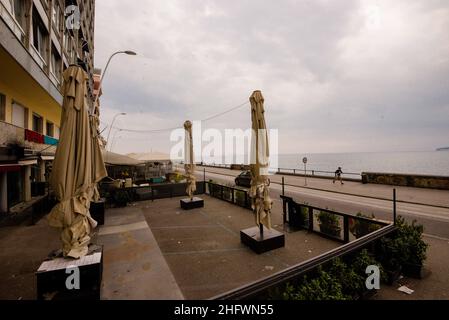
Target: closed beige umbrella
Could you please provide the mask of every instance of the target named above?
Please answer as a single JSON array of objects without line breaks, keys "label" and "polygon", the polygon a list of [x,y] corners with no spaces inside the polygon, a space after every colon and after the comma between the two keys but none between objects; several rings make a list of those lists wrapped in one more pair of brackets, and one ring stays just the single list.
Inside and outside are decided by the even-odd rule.
[{"label": "closed beige umbrella", "polygon": [[256,223],[260,228],[261,234],[263,234],[263,226],[271,230],[271,211],[273,203],[269,195],[269,157],[270,155],[267,128],[265,120],[264,99],[261,91],[255,91],[250,98],[251,105],[252,125],[251,167],[251,174],[252,178],[251,183],[250,196],[252,200],[252,207],[256,216]]},{"label": "closed beige umbrella", "polygon": [[192,128],[192,124],[190,121],[186,121],[184,125],[185,131],[185,173],[187,181],[187,187],[186,191],[192,202],[193,200],[194,194],[196,190],[195,163],[194,158],[193,145]]},{"label": "closed beige umbrella", "polygon": [[98,143],[97,129],[95,123],[95,119],[90,120],[89,115],[86,84],[88,79],[87,73],[79,66],[71,66],[63,73],[64,83],[63,91],[64,95],[60,140],[56,153],[50,182],[59,202],[52,210],[48,219],[50,226],[62,229],[61,239],[63,244],[63,256],[77,259],[87,255],[90,242],[90,236],[97,223],[92,218],[89,211],[91,202],[98,193],[96,189],[96,183],[106,176],[106,171]]}]

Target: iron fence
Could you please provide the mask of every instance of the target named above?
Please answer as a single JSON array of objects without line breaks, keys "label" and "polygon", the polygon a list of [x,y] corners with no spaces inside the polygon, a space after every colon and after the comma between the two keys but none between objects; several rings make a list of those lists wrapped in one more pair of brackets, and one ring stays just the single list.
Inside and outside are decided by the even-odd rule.
[{"label": "iron fence", "polygon": [[205,193],[210,196],[227,202],[241,207],[247,209],[251,210],[251,200],[248,191],[241,189],[222,185],[211,182],[206,182]]},{"label": "iron fence", "polygon": [[344,213],[337,212],[327,209],[318,208],[307,204],[302,204],[295,202],[291,197],[281,196],[283,204],[284,223],[288,223],[291,228],[302,229],[319,234],[325,237],[345,243],[348,243],[363,237],[388,225],[389,223],[362,216],[356,216]]}]

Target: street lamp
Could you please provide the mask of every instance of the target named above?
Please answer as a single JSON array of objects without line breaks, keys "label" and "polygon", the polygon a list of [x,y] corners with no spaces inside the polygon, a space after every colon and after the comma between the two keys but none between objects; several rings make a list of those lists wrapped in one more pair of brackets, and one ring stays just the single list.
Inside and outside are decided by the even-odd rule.
[{"label": "street lamp", "polygon": [[125,113],[119,113],[115,115],[111,124],[109,130],[108,136],[106,141],[106,145],[109,145],[109,140],[112,129],[116,119],[119,116],[124,116],[128,114]]},{"label": "street lamp", "polygon": [[[125,51],[118,51],[112,54],[109,58],[106,65],[102,75],[100,81],[97,94],[96,94],[93,106],[95,109],[95,107],[97,103],[101,92],[103,81],[107,72],[108,68],[113,57],[119,54],[124,54],[134,56],[138,54],[134,51],[128,50]],[[122,115],[126,115],[126,113],[120,113],[116,115],[115,115],[113,120],[110,126],[108,135],[106,143],[109,144],[109,140],[112,128],[116,119],[116,117]]]},{"label": "street lamp", "polygon": [[[123,129],[118,129],[120,130],[117,130],[114,134],[112,139],[111,142],[109,150],[111,153],[113,150],[114,145],[115,145],[117,134],[118,133],[123,131]],[[121,137],[120,135],[119,139]]]},{"label": "street lamp", "polygon": [[107,71],[110,63],[113,57],[119,54],[124,54],[134,56],[138,55],[137,54],[136,52],[129,50],[125,50],[127,51],[118,51],[114,53],[110,56],[108,60],[105,68],[101,77],[97,95],[95,96],[94,107],[95,107],[101,92],[102,86],[103,81]]}]

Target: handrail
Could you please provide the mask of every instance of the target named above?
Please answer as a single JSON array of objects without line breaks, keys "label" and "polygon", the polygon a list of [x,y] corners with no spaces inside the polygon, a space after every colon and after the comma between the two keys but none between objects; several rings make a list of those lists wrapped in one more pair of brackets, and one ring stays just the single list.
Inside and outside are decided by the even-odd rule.
[{"label": "handrail", "polygon": [[361,238],[316,257],[265,278],[212,298],[209,300],[242,300],[254,298],[261,294],[261,293],[299,277],[312,270],[337,258],[339,258],[363,248],[371,243],[380,239],[396,231],[396,227],[393,225],[389,225]]}]

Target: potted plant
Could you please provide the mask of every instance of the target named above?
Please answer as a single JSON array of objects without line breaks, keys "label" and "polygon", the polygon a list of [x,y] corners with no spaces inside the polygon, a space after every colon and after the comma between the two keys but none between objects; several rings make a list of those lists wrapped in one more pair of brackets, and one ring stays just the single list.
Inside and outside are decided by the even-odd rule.
[{"label": "potted plant", "polygon": [[402,250],[403,244],[396,238],[382,238],[380,242],[379,254],[378,258],[382,265],[387,275],[387,284],[391,285],[398,280],[401,274],[402,270],[401,259],[402,261],[401,255],[403,254]]},{"label": "potted plant", "polygon": [[[354,236],[358,239],[374,232],[380,229],[380,225],[375,224],[363,219],[352,218],[353,223],[351,224],[350,231]],[[375,220],[375,216],[373,214],[371,217],[361,214],[363,213],[358,213],[357,216],[359,218],[363,218]]]},{"label": "potted plant", "polygon": [[422,275],[423,264],[427,257],[426,252],[427,254],[428,245],[423,240],[422,235],[423,237],[424,228],[422,225],[418,225],[416,221],[413,221],[412,224],[407,224],[403,218],[399,217],[397,221],[398,231],[397,240],[401,245],[402,256],[400,255],[402,268],[404,275],[414,278],[421,279]]},{"label": "potted plant", "polygon": [[318,215],[318,220],[320,227],[320,231],[325,234],[332,237],[336,238],[340,238],[341,235],[341,231],[340,222],[337,215],[327,211],[321,211]]}]

